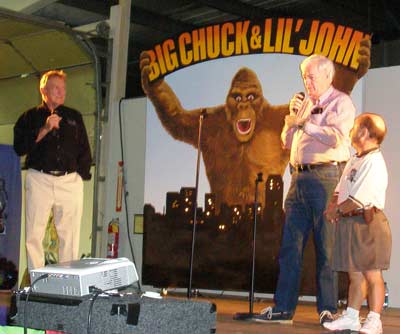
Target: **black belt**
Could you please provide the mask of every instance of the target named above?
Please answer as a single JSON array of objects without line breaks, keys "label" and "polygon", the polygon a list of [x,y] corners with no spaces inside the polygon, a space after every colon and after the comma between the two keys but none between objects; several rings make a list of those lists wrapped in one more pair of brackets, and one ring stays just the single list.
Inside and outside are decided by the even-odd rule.
[{"label": "black belt", "polygon": [[364,210],[363,208],[359,208],[361,209],[356,209],[346,213],[343,213],[342,211],[341,216],[344,217],[361,216],[363,216],[365,211]]},{"label": "black belt", "polygon": [[40,172],[45,173],[50,175],[59,177],[60,176],[64,176],[70,173],[72,173],[67,171],[62,171],[54,170],[50,171],[40,170]]},{"label": "black belt", "polygon": [[308,164],[298,164],[294,165],[294,166],[290,164],[290,173],[297,172],[308,172],[313,170],[318,169],[335,166],[342,166],[346,164],[346,162],[339,162],[333,161],[331,162],[322,163]]},{"label": "black belt", "polygon": [[373,208],[367,209],[361,208],[352,210],[352,211],[345,213],[341,213],[341,216],[344,217],[360,216],[364,216],[366,213],[368,211],[374,214],[378,213],[383,210],[381,210],[375,207],[371,207]]}]

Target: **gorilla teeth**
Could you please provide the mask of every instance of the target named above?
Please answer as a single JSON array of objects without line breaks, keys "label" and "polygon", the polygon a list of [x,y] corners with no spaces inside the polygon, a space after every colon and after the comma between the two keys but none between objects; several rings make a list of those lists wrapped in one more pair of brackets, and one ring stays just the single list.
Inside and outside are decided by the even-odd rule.
[{"label": "gorilla teeth", "polygon": [[237,121],[237,129],[240,134],[244,135],[249,133],[251,129],[251,119],[241,119]]}]

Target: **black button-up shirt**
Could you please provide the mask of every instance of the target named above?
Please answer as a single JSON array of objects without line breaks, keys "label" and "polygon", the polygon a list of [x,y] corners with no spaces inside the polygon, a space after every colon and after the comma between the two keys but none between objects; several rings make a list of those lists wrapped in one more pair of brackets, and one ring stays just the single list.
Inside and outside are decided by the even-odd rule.
[{"label": "black button-up shirt", "polygon": [[90,168],[92,160],[88,138],[85,126],[83,122],[82,115],[76,110],[63,106],[57,107],[55,112],[61,117],[60,125],[60,129],[54,129],[48,133],[37,143],[35,142],[41,128],[45,125],[47,118],[51,113],[46,104],[43,104],[27,111],[20,116],[14,127],[14,149],[19,156],[27,155],[25,164],[27,168],[32,168],[41,171],[57,171],[78,172],[84,181],[91,179]]}]

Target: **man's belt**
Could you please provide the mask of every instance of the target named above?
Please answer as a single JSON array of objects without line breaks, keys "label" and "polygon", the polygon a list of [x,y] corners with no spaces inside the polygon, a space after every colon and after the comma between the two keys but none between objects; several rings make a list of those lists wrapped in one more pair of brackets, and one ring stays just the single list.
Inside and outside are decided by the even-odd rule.
[{"label": "man's belt", "polygon": [[361,216],[363,216],[365,212],[366,211],[362,208],[358,209],[356,209],[346,213],[341,212],[340,216],[341,215],[343,217]]},{"label": "man's belt", "polygon": [[60,176],[64,176],[71,173],[72,172],[64,171],[54,170],[48,171],[44,170],[40,170],[40,172],[45,173],[50,175],[59,177]]},{"label": "man's belt", "polygon": [[371,207],[367,209],[362,208],[356,209],[346,213],[341,213],[342,218],[343,217],[362,216],[367,224],[371,223],[374,219],[375,214],[376,214],[383,211],[375,207]]},{"label": "man's belt", "polygon": [[346,162],[341,162],[333,161],[331,162],[320,163],[306,164],[301,164],[291,165],[290,163],[290,171],[291,173],[296,172],[308,172],[313,170],[318,169],[335,166],[342,166],[346,164]]}]

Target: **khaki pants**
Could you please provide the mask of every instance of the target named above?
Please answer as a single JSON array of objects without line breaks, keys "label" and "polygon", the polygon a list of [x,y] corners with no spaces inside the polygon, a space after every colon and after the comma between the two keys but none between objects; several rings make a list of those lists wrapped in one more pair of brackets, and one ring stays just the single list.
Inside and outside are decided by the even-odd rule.
[{"label": "khaki pants", "polygon": [[29,270],[39,268],[44,266],[44,251],[42,243],[51,210],[53,210],[54,221],[59,240],[59,262],[69,261],[79,259],[79,252],[80,230],[83,206],[83,181],[78,173],[73,173],[62,176],[54,176],[37,171],[33,169],[28,169],[26,176],[26,238],[26,242]]}]

